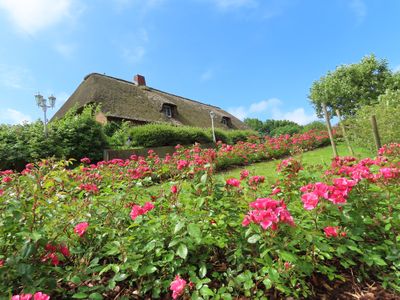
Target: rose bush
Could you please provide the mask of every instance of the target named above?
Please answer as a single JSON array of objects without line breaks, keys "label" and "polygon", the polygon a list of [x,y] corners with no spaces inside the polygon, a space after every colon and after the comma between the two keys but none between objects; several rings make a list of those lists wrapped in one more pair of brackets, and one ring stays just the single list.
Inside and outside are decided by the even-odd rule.
[{"label": "rose bush", "polygon": [[91,164],[86,160],[76,169],[68,169],[69,161],[45,161],[27,166],[22,172],[4,171],[0,172],[0,290],[3,297],[41,293],[52,298],[97,299],[148,297],[152,298],[231,299],[243,296],[253,299],[266,299],[272,295],[306,297],[314,294],[312,279],[321,275],[328,280],[345,280],[347,272],[362,280],[377,280],[387,287],[400,291],[400,183],[399,160],[393,153],[398,153],[400,145],[394,144],[381,149],[377,158],[360,160],[349,157],[336,158],[323,174],[319,175],[295,157],[281,162],[277,181],[272,183],[246,170],[242,171],[240,178],[224,178],[214,173],[221,160],[248,163],[264,158],[285,154],[294,147],[311,148],[313,144],[308,139],[283,137],[258,144],[242,143],[232,147],[221,144],[217,150],[178,147],[177,152],[163,159],[151,152],[147,158],[134,156],[129,160],[116,160]]}]

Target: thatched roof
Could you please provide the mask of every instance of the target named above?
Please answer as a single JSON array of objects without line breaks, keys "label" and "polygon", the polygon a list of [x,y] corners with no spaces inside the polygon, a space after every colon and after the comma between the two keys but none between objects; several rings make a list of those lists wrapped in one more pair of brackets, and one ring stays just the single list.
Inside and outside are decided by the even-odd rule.
[{"label": "thatched roof", "polygon": [[[53,118],[62,118],[66,113],[70,109],[76,105],[78,109],[90,103],[101,103],[101,110],[107,118],[131,120],[141,122],[171,123],[177,125],[184,125],[210,128],[210,111],[214,111],[215,115],[214,122],[216,127],[225,129],[229,127],[221,122],[223,118],[227,118],[230,122],[230,128],[235,129],[248,129],[246,125],[234,116],[216,106],[209,105],[165,92],[146,86],[139,86],[135,83],[97,73],[93,73],[86,76],[77,89],[56,113]],[[174,114],[172,118],[167,117],[163,111],[164,104],[174,108]]]}]

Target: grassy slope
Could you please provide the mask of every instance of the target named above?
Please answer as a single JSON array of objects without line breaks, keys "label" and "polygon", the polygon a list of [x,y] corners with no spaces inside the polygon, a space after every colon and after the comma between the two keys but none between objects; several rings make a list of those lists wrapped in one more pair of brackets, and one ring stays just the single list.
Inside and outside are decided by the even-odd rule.
[{"label": "grassy slope", "polygon": [[[233,177],[240,178],[240,172],[244,169],[249,170],[252,175],[260,175],[265,176],[268,181],[274,181],[276,177],[276,167],[282,160],[281,158],[280,160],[276,160],[252,164],[252,165],[242,167],[233,169],[226,172],[222,172],[221,175],[225,178],[229,178]],[[319,149],[302,153],[302,161],[304,164],[313,165],[320,164],[324,165],[329,165],[333,156],[331,146],[329,146]],[[368,157],[373,157],[376,155],[363,148],[355,148],[354,151],[357,157],[363,158]],[[350,154],[345,144],[341,144],[336,147],[340,156],[349,156]]]}]

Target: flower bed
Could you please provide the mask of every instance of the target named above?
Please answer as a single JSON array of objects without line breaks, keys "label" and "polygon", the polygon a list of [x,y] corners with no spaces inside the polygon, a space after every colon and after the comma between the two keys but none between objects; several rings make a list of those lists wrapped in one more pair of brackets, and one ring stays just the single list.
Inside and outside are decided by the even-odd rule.
[{"label": "flower bed", "polygon": [[[312,283],[315,276],[325,276],[329,281],[342,280],[349,269],[360,280],[370,279],[381,282],[383,286],[400,291],[399,243],[400,239],[400,197],[399,144],[394,144],[381,149],[376,159],[337,158],[322,177],[317,177],[293,157],[285,160],[278,166],[279,180],[271,187],[261,177],[244,170],[239,178],[223,179],[213,173],[220,157],[248,155],[245,164],[266,156],[263,149],[272,148],[276,141],[266,142],[262,147],[257,144],[240,144],[232,148],[222,144],[218,150],[203,150],[196,146],[190,149],[178,149],[177,153],[162,160],[151,154],[148,158],[133,157],[129,161],[119,160],[91,165],[86,158],[78,169],[67,170],[68,162],[45,161],[37,165],[29,164],[21,174],[5,171],[1,172],[0,201],[0,289],[4,295],[24,297],[29,294],[46,299],[70,298],[79,299],[118,299],[150,298],[233,299],[238,296],[264,300],[271,295],[301,297],[308,297],[315,293]],[[293,142],[283,137],[273,150],[281,156]],[[142,187],[169,177],[164,185],[147,189]],[[295,143],[311,147],[309,143],[300,140]]]}]

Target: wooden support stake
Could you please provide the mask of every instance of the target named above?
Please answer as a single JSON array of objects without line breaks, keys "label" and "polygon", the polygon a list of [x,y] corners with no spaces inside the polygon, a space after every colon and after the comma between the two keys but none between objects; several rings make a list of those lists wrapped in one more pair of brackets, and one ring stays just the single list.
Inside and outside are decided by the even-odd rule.
[{"label": "wooden support stake", "polygon": [[324,114],[327,127],[329,136],[331,143],[332,148],[334,156],[335,157],[339,156],[338,155],[337,149],[335,144],[333,136],[332,129],[329,116],[327,111],[326,104],[324,103],[322,103],[322,107]]},{"label": "wooden support stake", "polygon": [[377,123],[375,115],[372,115],[371,118],[371,122],[374,138],[377,149],[378,151],[381,147],[381,142],[378,129]]},{"label": "wooden support stake", "polygon": [[355,154],[353,149],[350,144],[350,142],[347,136],[344,125],[342,121],[341,115],[339,110],[337,109],[336,108],[336,113],[339,119],[339,123],[341,127],[344,138],[351,155],[354,156]]}]

